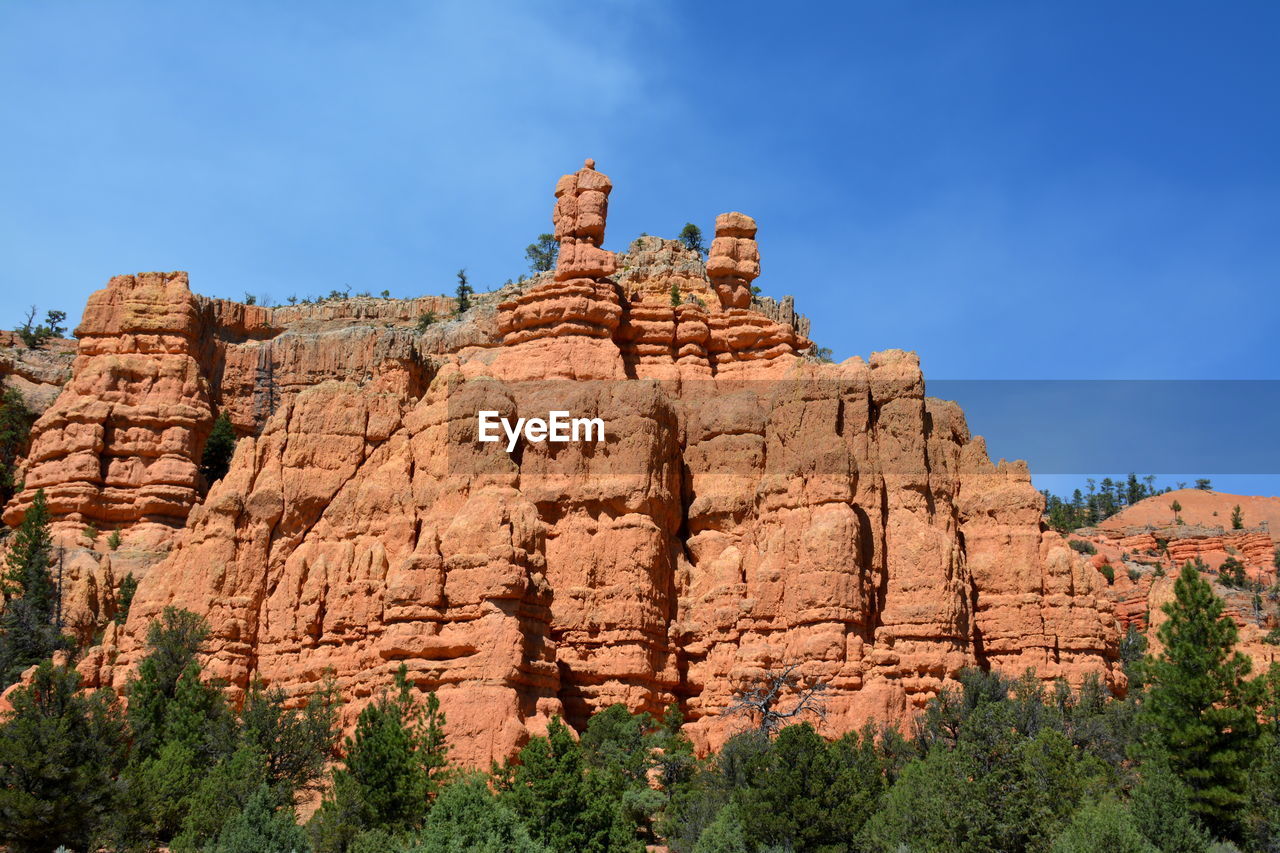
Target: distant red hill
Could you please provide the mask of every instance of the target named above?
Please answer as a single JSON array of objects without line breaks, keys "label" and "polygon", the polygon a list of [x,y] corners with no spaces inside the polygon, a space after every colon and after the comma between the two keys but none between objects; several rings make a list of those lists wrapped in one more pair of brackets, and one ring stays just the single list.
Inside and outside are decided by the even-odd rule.
[{"label": "distant red hill", "polygon": [[1181,508],[1178,514],[1185,524],[1230,529],[1233,507],[1241,506],[1245,528],[1257,528],[1265,522],[1270,531],[1280,532],[1280,497],[1249,496],[1194,489],[1182,489],[1142,500],[1098,524],[1099,528],[1110,531],[1121,531],[1128,527],[1141,526],[1163,526],[1173,523],[1175,514],[1170,506],[1176,501]]}]

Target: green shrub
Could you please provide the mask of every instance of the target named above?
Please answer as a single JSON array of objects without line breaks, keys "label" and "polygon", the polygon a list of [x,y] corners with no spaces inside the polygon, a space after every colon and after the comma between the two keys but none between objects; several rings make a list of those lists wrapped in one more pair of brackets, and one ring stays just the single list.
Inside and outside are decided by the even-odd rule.
[{"label": "green shrub", "polygon": [[1069,547],[1079,553],[1087,555],[1093,555],[1097,553],[1096,546],[1092,543],[1086,541],[1073,539],[1068,541]]},{"label": "green shrub", "polygon": [[1110,853],[1160,853],[1159,849],[1146,839],[1138,829],[1131,813],[1114,800],[1087,804],[1076,812],[1061,834],[1055,839],[1051,848],[1051,853],[1096,853],[1101,850]]},{"label": "green shrub", "polygon": [[201,469],[207,484],[211,485],[225,476],[229,469],[237,439],[228,414],[224,410],[217,418],[203,450]]},{"label": "green shrub", "polygon": [[117,611],[113,620],[118,624],[124,624],[138,585],[131,571],[121,582],[117,594]]},{"label": "green shrub", "polygon": [[703,243],[703,236],[699,227],[692,223],[686,223],[679,235],[678,239],[688,249],[695,252],[701,257],[705,257],[706,253],[706,249]]},{"label": "green shrub", "polygon": [[531,271],[535,274],[546,272],[554,269],[558,258],[559,244],[553,234],[545,233],[539,235],[537,241],[528,245],[524,253],[530,264]]},{"label": "green shrub", "polygon": [[291,809],[279,806],[270,787],[264,784],[259,786],[242,809],[224,824],[215,844],[205,849],[209,853],[305,853],[309,848],[305,834],[297,824]]},{"label": "green shrub", "polygon": [[29,348],[39,348],[49,339],[62,337],[66,330],[62,324],[65,320],[66,312],[51,310],[46,313],[46,319],[44,324],[34,325],[34,320],[37,309],[32,305],[23,325],[16,330],[17,334]]},{"label": "green shrub", "polygon": [[442,790],[433,805],[425,826],[416,845],[409,848],[412,853],[509,853],[545,853],[547,848],[533,841],[515,813],[489,790],[487,779],[482,774],[470,774],[448,785]]}]

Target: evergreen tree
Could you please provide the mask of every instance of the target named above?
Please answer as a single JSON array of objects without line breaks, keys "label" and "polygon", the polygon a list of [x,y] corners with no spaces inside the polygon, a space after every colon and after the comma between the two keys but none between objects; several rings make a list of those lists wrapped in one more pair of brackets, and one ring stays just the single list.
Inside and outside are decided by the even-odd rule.
[{"label": "evergreen tree", "polygon": [[17,485],[16,478],[17,464],[29,441],[30,429],[36,418],[35,413],[29,410],[22,396],[16,389],[6,388],[0,377],[0,505],[7,503],[14,493]]},{"label": "evergreen tree", "polygon": [[206,849],[208,853],[301,853],[308,849],[305,833],[297,824],[291,808],[280,807],[270,786],[261,785],[253,793],[243,807],[226,823],[214,844]]},{"label": "evergreen tree", "polygon": [[677,282],[673,282],[670,289],[670,303],[673,308],[679,307],[682,303],[683,299],[679,286]]},{"label": "evergreen tree", "polygon": [[1255,691],[1247,680],[1251,665],[1248,658],[1234,649],[1238,634],[1234,621],[1223,612],[1225,606],[1194,568],[1185,565],[1174,586],[1175,599],[1162,607],[1168,618],[1157,631],[1164,648],[1160,656],[1149,660],[1144,667],[1151,684],[1142,710],[1174,772],[1190,786],[1190,810],[1218,835],[1237,836],[1239,811],[1246,801],[1247,772],[1258,740],[1258,723],[1253,705]]},{"label": "evergreen tree", "polygon": [[425,707],[414,700],[405,665],[397,673],[394,692],[386,692],[360,712],[355,733],[345,740],[343,766],[333,771],[333,786],[312,822],[310,830],[316,851],[345,850],[362,831],[376,829],[398,835],[420,828],[428,812],[431,798],[442,783],[446,752],[443,729],[445,719],[434,692],[428,694]]},{"label": "evergreen tree", "polygon": [[1084,499],[1079,489],[1074,489],[1070,505],[1071,515],[1071,528],[1074,529],[1082,525],[1084,519],[1088,517]]},{"label": "evergreen tree", "polygon": [[1220,582],[1226,586],[1243,589],[1249,584],[1244,564],[1233,556],[1229,556],[1219,567],[1218,572]]},{"label": "evergreen tree", "polygon": [[201,850],[219,837],[228,824],[244,810],[257,792],[265,788],[273,793],[273,805],[282,799],[282,792],[268,785],[266,762],[261,752],[251,745],[243,744],[230,755],[197,781],[185,802],[181,822],[181,832],[172,840],[171,849],[177,853]]},{"label": "evergreen tree", "polygon": [[746,838],[747,830],[736,806],[731,803],[721,808],[716,814],[714,819],[700,835],[692,849],[692,853],[738,853],[750,849]]},{"label": "evergreen tree", "polygon": [[1142,484],[1137,477],[1135,473],[1131,472],[1128,476],[1125,487],[1125,501],[1127,505],[1132,505],[1142,500],[1145,496],[1145,491]]},{"label": "evergreen tree", "polygon": [[30,684],[17,688],[11,696],[12,710],[0,726],[0,840],[14,853],[46,853],[60,844],[91,850],[107,816],[112,812],[117,792],[115,778],[124,762],[126,739],[121,715],[110,691],[100,691],[90,695],[78,692],[79,674],[48,662],[40,664]]},{"label": "evergreen tree", "polygon": [[520,752],[518,764],[511,773],[503,798],[524,823],[533,839],[555,851],[579,851],[583,853],[605,853],[643,849],[632,828],[622,817],[620,792],[610,786],[607,774],[586,774],[581,748],[558,717],[549,724],[547,736],[532,739]]},{"label": "evergreen tree", "polygon": [[490,792],[487,780],[481,774],[471,774],[446,785],[434,803],[424,829],[411,853],[524,853],[549,853],[546,847],[534,841],[513,811],[502,801]]},{"label": "evergreen tree", "polygon": [[1231,521],[1232,529],[1238,530],[1243,529],[1244,525],[1243,520],[1243,516],[1241,506],[1238,504],[1234,506],[1231,517]]},{"label": "evergreen tree", "polygon": [[[266,780],[291,798],[298,792],[315,789],[329,758],[333,757],[338,737],[337,718],[338,699],[336,685],[328,679],[319,690],[312,694],[303,709],[293,710],[285,708],[286,694],[279,688],[264,690],[260,683],[253,683],[245,698],[241,713],[241,739],[264,757]],[[444,724],[442,714],[438,724]]]},{"label": "evergreen tree", "polygon": [[555,267],[560,246],[553,235],[545,233],[540,234],[536,242],[529,245],[526,249],[525,254],[530,263],[530,270],[536,274],[549,271]]},{"label": "evergreen tree", "polygon": [[50,310],[46,312],[46,319],[44,324],[34,325],[34,319],[38,309],[32,305],[23,325],[16,330],[18,335],[29,348],[39,348],[49,339],[62,337],[66,333],[66,328],[62,325],[66,318],[65,311]]},{"label": "evergreen tree", "polygon": [[1272,662],[1267,672],[1258,681],[1261,698],[1262,734],[1256,759],[1252,768],[1249,789],[1251,797],[1247,835],[1257,849],[1269,851],[1280,850],[1280,663]]},{"label": "evergreen tree", "polygon": [[181,831],[171,844],[173,851],[200,850],[224,837],[230,825],[243,820],[243,813],[253,811],[252,798],[262,789],[270,792],[276,820],[293,824],[293,809],[300,791],[314,788],[337,739],[334,687],[330,681],[310,698],[304,709],[284,709],[285,696],[279,689],[264,691],[259,683],[252,684],[242,707],[236,749],[201,779],[187,800]]},{"label": "evergreen tree", "polygon": [[207,485],[211,486],[215,482],[222,479],[228,471],[236,443],[236,436],[228,414],[224,410],[216,419],[212,430],[203,450],[201,470]]},{"label": "evergreen tree", "polygon": [[678,239],[688,249],[697,253],[702,257],[706,257],[706,249],[703,243],[703,236],[700,228],[692,223],[686,223],[679,235]]},{"label": "evergreen tree", "polygon": [[113,620],[119,625],[123,625],[127,618],[128,612],[137,589],[138,583],[130,571],[120,583],[117,593],[117,610]]},{"label": "evergreen tree", "polygon": [[1138,830],[1163,853],[1204,853],[1211,841],[1203,826],[1190,810],[1191,791],[1168,766],[1167,756],[1157,753],[1152,759],[1145,762],[1138,768],[1139,783],[1133,788],[1130,809]]},{"label": "evergreen tree", "polygon": [[829,746],[808,723],[786,727],[752,765],[750,783],[736,791],[733,800],[737,816],[742,822],[747,849],[787,846],[798,850],[841,849],[853,844],[855,836],[879,799],[883,779],[873,745],[860,740],[855,733]]},{"label": "evergreen tree", "polygon": [[1149,643],[1146,636],[1131,622],[1128,626],[1125,634],[1120,640],[1118,648],[1123,669],[1131,684],[1136,687],[1142,683],[1141,662],[1145,659]]},{"label": "evergreen tree", "polygon": [[474,293],[474,289],[469,284],[465,273],[465,269],[460,269],[457,273],[458,284],[456,290],[456,313],[460,315],[469,310],[471,306],[471,297]]},{"label": "evergreen tree", "polygon": [[654,726],[649,714],[632,715],[623,704],[616,704],[594,714],[589,720],[580,742],[585,764],[616,779],[619,785],[646,782],[647,772],[652,765],[652,756],[646,732]]},{"label": "evergreen tree", "polygon": [[1096,853],[1103,850],[1109,853],[1161,853],[1160,849],[1147,840],[1138,829],[1133,817],[1127,809],[1114,801],[1102,801],[1087,804],[1076,812],[1064,830],[1053,842],[1050,853]]},{"label": "evergreen tree", "polygon": [[52,542],[50,532],[50,517],[43,490],[38,490],[21,523],[12,536],[0,585],[5,602],[0,618],[0,690],[15,682],[25,669],[49,658],[55,651],[69,647],[69,641],[60,632],[60,595],[50,570],[52,559]]},{"label": "evergreen tree", "polygon": [[693,745],[682,731],[684,717],[677,704],[673,702],[668,706],[658,727],[650,736],[650,742],[654,750],[654,763],[658,771],[656,781],[670,803],[679,788],[687,785],[693,777],[696,766]]},{"label": "evergreen tree", "polygon": [[162,843],[177,835],[187,817],[201,783],[236,746],[235,722],[219,686],[203,682],[195,654],[208,635],[208,628],[196,614],[170,607],[148,628],[148,653],[126,688],[129,699],[127,715],[133,737],[133,751],[122,778],[131,795],[119,814],[114,835],[117,843],[128,846]]},{"label": "evergreen tree", "polygon": [[1118,512],[1120,507],[1120,501],[1119,497],[1120,485],[1109,478],[1104,478],[1100,484],[1100,491],[1097,497],[1097,503],[1099,520],[1108,518]]},{"label": "evergreen tree", "polygon": [[134,758],[147,758],[157,754],[165,738],[168,711],[178,692],[180,680],[186,675],[193,675],[198,681],[199,667],[196,658],[197,652],[209,635],[208,627],[202,619],[189,611],[168,606],[149,627],[146,641],[148,651],[126,688],[129,697],[128,716],[134,742]]}]

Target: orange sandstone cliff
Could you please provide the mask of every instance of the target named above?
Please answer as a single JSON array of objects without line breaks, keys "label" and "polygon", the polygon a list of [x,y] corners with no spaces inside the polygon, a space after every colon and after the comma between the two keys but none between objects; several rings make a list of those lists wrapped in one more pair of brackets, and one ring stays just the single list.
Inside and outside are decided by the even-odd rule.
[{"label": "orange sandstone cliff", "polygon": [[[1280,659],[1280,646],[1266,640],[1273,630],[1280,627],[1280,615],[1277,611],[1277,560],[1280,550],[1274,531],[1280,530],[1280,498],[1237,495],[1198,489],[1180,489],[1141,500],[1091,528],[1076,530],[1070,538],[1091,543],[1095,552],[1089,560],[1095,567],[1110,566],[1113,580],[1107,589],[1121,631],[1146,630],[1153,648],[1159,647],[1155,629],[1165,619],[1160,607],[1173,599],[1173,582],[1185,563],[1196,565],[1226,604],[1225,612],[1236,621],[1240,634],[1238,649],[1251,658],[1255,674],[1263,672]],[[1219,573],[1230,560],[1240,564],[1245,583],[1223,583]],[[1242,527],[1233,530],[1231,520],[1234,508],[1240,507]]]},{"label": "orange sandstone cliff", "polygon": [[[143,578],[124,627],[112,625],[78,665],[90,683],[124,687],[150,621],[169,604],[202,613],[212,628],[207,667],[239,690],[258,677],[302,701],[331,670],[344,696],[347,723],[403,663],[417,684],[440,695],[455,759],[476,765],[510,753],[557,714],[580,727],[592,710],[614,703],[656,712],[677,701],[700,750],[716,746],[744,722],[720,715],[736,687],[785,662],[831,685],[825,727],[833,735],[871,719],[904,720],[968,665],[1077,681],[1093,673],[1121,689],[1112,606],[1101,574],[1040,523],[1043,505],[1023,463],[992,463],[955,404],[928,398],[916,355],[896,350],[828,365],[815,360],[791,304],[753,299],[750,286],[760,273],[755,221],[739,212],[720,216],[707,261],[671,241],[643,237],[619,255],[602,248],[611,183],[590,161],[555,188],[556,270],[478,298],[464,316],[417,328],[420,314],[451,315],[451,299],[347,300],[282,308],[248,306],[194,295],[183,272],[118,276],[88,301],[71,378],[38,423],[25,467],[26,487],[5,509],[5,522],[18,524],[37,487],[45,489],[63,541],[72,606],[90,626],[114,613],[114,590],[127,570]],[[603,442],[478,442],[477,412],[529,417],[560,409],[606,422]],[[210,488],[199,473],[200,454],[217,412],[228,411],[241,437],[229,472]],[[87,524],[122,534],[116,550],[80,534]]]}]

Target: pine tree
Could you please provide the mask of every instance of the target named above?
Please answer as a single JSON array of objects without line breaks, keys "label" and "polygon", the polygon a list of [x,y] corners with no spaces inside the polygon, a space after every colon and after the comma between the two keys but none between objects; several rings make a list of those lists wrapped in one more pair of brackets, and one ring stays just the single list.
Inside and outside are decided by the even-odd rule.
[{"label": "pine tree", "polygon": [[703,236],[700,228],[692,223],[686,223],[679,235],[679,240],[684,244],[687,249],[697,252],[700,256],[705,257],[706,253],[706,249],[703,243]]},{"label": "pine tree", "polygon": [[92,843],[112,810],[116,789],[114,778],[124,761],[126,741],[122,717],[110,691],[100,691],[90,695],[78,692],[80,678],[76,672],[47,662],[40,665],[30,684],[17,688],[11,696],[12,711],[0,727],[0,841],[15,853],[45,853],[61,843],[79,849],[97,849]]},{"label": "pine tree", "polygon": [[428,812],[430,800],[442,782],[447,755],[443,729],[445,720],[436,695],[429,693],[425,706],[415,702],[405,665],[397,673],[394,692],[386,692],[361,712],[354,734],[345,740],[343,766],[333,771],[333,787],[312,822],[310,829],[316,851],[342,850],[364,830],[378,829],[395,835],[420,828]]},{"label": "pine tree", "polygon": [[31,427],[37,416],[28,409],[22,396],[16,389],[6,388],[0,379],[0,505],[7,503],[14,493],[16,486],[16,474],[17,464],[28,443]]},{"label": "pine tree", "polygon": [[529,245],[526,249],[525,254],[530,263],[530,270],[536,274],[549,271],[555,267],[560,246],[553,235],[545,233],[540,234],[536,242]]},{"label": "pine tree", "polygon": [[853,835],[877,802],[880,791],[880,769],[873,755],[857,748],[855,739],[841,741],[838,750],[827,744],[807,722],[784,728],[751,769],[749,785],[734,792],[733,803],[742,822],[748,849],[790,848],[799,849],[842,849],[853,842]]},{"label": "pine tree", "polygon": [[465,269],[460,269],[457,273],[458,285],[456,289],[456,313],[460,315],[469,310],[471,306],[471,297],[474,293],[474,289],[469,284],[465,273]]},{"label": "pine tree", "polygon": [[1210,844],[1210,838],[1200,822],[1190,811],[1191,789],[1168,767],[1167,756],[1156,755],[1138,768],[1139,783],[1133,788],[1130,808],[1138,828],[1148,840],[1157,845],[1163,853],[1204,853]]},{"label": "pine tree", "polygon": [[286,695],[280,688],[264,690],[260,683],[254,683],[247,694],[241,711],[242,739],[264,757],[267,781],[292,797],[297,792],[313,789],[323,773],[326,762],[333,755],[338,736],[337,721],[338,696],[335,683],[330,678],[308,700],[303,708],[295,710],[285,709]]},{"label": "pine tree", "polygon": [[1157,632],[1164,649],[1159,657],[1147,661],[1146,668],[1150,686],[1143,710],[1157,737],[1157,745],[1167,755],[1170,766],[1191,788],[1190,810],[1212,830],[1223,836],[1236,836],[1240,808],[1247,802],[1246,779],[1259,733],[1254,703],[1254,689],[1247,679],[1251,666],[1249,659],[1234,649],[1238,634],[1234,621],[1223,612],[1225,606],[1195,569],[1187,565],[1175,583],[1175,599],[1162,607],[1168,617]]},{"label": "pine tree", "polygon": [[37,309],[32,305],[23,325],[15,331],[29,348],[39,348],[49,339],[62,337],[66,330],[62,324],[66,318],[65,311],[47,310],[45,324],[35,325],[34,320]]},{"label": "pine tree", "polygon": [[1076,812],[1064,830],[1054,841],[1050,853],[1093,853],[1103,850],[1113,853],[1161,853],[1160,849],[1145,838],[1139,830],[1131,813],[1116,801],[1103,801],[1087,804]]},{"label": "pine tree", "polygon": [[553,850],[570,850],[582,853],[607,853],[644,849],[634,835],[632,826],[623,819],[619,790],[611,787],[605,774],[587,774],[581,748],[558,717],[548,727],[547,736],[535,738],[522,750],[503,799],[523,821],[533,839]]},{"label": "pine tree", "polygon": [[247,807],[250,800],[260,789],[267,788],[273,792],[273,803],[286,800],[283,792],[269,785],[265,758],[261,752],[251,744],[243,744],[201,778],[185,801],[181,833],[174,837],[171,846],[175,851],[199,850],[218,837],[239,812]]},{"label": "pine tree", "polygon": [[241,810],[225,824],[214,845],[207,848],[208,853],[294,853],[307,849],[305,832],[297,825],[291,808],[280,806],[271,788],[264,784],[255,790]]},{"label": "pine tree", "polygon": [[1238,504],[1234,506],[1231,517],[1231,521],[1232,529],[1239,530],[1244,528],[1242,509]]},{"label": "pine tree", "polygon": [[133,734],[135,757],[146,758],[156,754],[165,738],[167,713],[170,705],[177,696],[180,681],[186,674],[199,674],[196,654],[209,635],[208,627],[202,619],[189,611],[168,607],[149,627],[147,637],[148,653],[140,663],[137,674],[127,686],[129,723]]},{"label": "pine tree", "polygon": [[225,476],[229,469],[236,442],[236,438],[233,426],[227,413],[223,411],[216,419],[212,430],[203,450],[201,470],[207,484],[211,485]]},{"label": "pine tree", "polygon": [[43,490],[38,490],[21,523],[11,538],[4,574],[0,581],[0,590],[5,600],[4,610],[0,617],[0,690],[16,681],[22,671],[50,657],[55,651],[69,647],[69,640],[61,634],[59,624],[59,592],[51,574],[52,548],[50,517]]},{"label": "pine tree", "polygon": [[1126,492],[1125,496],[1127,505],[1132,505],[1142,500],[1145,496],[1145,491],[1142,484],[1137,477],[1135,473],[1131,472],[1128,476],[1125,488]]},{"label": "pine tree", "polygon": [[670,303],[673,308],[678,307],[682,304],[682,295],[678,283],[673,282],[670,291]]},{"label": "pine tree", "polygon": [[120,583],[117,593],[117,610],[114,618],[115,624],[123,625],[126,620],[133,598],[136,593],[138,582],[130,571]]},{"label": "pine tree", "polygon": [[462,853],[466,851],[481,851],[485,853],[548,853],[547,848],[533,841],[523,825],[511,809],[491,793],[485,777],[475,774],[455,781],[443,788],[433,806],[414,853]]},{"label": "pine tree", "polygon": [[133,751],[122,778],[131,795],[117,817],[115,840],[123,846],[152,845],[172,839],[181,829],[193,805],[193,798],[212,769],[237,748],[235,721],[218,686],[202,681],[196,654],[209,632],[203,621],[191,612],[170,607],[148,628],[148,653],[126,688],[129,699],[127,716],[133,738]]}]

